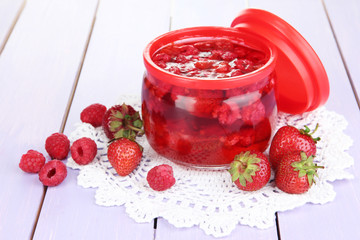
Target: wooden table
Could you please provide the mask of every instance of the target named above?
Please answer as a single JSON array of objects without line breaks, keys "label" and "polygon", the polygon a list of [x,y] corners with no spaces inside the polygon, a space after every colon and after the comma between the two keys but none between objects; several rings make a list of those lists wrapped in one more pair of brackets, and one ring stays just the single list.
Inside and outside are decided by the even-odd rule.
[{"label": "wooden table", "polygon": [[120,94],[139,94],[144,70],[142,52],[146,44],[155,37],[170,30],[186,27],[204,25],[229,26],[232,20],[241,9],[248,7],[260,8],[273,12],[294,26],[311,44],[324,64],[329,78],[331,91],[326,107],[345,116],[349,124],[345,132],[354,139],[354,145],[348,152],[355,158],[355,166],[348,170],[356,177],[352,180],[336,181],[333,185],[337,195],[333,202],[321,206],[309,204],[291,211],[277,213],[277,226],[263,230],[238,225],[231,235],[222,239],[325,239],[360,239],[360,229],[358,225],[360,217],[360,168],[356,162],[359,156],[360,124],[359,99],[357,93],[360,88],[360,1],[314,0],[204,0],[198,1],[182,0],[132,1],[108,0],[0,0],[0,113],[0,154],[1,158],[0,177],[0,239],[173,239],[213,239],[197,227],[179,229],[160,218],[153,222],[140,224],[128,217],[124,207],[102,207],[95,204],[94,189],[84,189],[76,184],[77,171],[69,169],[67,178],[59,187],[45,188],[38,180],[37,175],[23,173],[18,166],[21,155],[29,149],[34,149],[45,153],[44,144],[46,137],[55,132],[69,134],[75,129],[74,124],[80,121],[79,114],[84,107],[96,102],[112,106]]}]

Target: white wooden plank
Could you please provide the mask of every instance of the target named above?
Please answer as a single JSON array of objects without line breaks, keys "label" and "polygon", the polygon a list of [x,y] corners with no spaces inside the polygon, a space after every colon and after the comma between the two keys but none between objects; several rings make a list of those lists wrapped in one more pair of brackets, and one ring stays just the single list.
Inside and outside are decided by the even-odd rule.
[{"label": "white wooden plank", "polygon": [[[109,106],[113,105],[121,94],[140,94],[144,69],[142,57],[142,52],[148,42],[169,29],[170,11],[169,1],[130,1],[102,0],[100,2],[93,31],[79,81],[69,115],[65,130],[66,135],[74,130],[74,124],[80,121],[80,112],[87,106],[96,102]],[[85,189],[77,185],[76,178],[78,171],[69,169],[68,178],[65,184],[55,189],[50,189],[46,196],[35,235],[35,239],[46,239],[50,236],[56,239],[153,239],[153,222],[142,224],[137,223],[126,214],[124,206],[116,207],[104,207],[96,205],[94,197],[95,193],[94,189]]]},{"label": "white wooden plank", "polygon": [[29,0],[26,5],[14,29],[0,58],[0,81],[2,85],[0,89],[0,109],[2,113],[0,119],[0,151],[2,167],[0,169],[0,239],[29,239],[35,222],[38,210],[43,194],[43,187],[36,174],[27,174],[21,171],[18,166],[21,156],[29,149],[34,149],[46,153],[44,147],[46,137],[52,133],[59,131],[63,116],[81,58],[94,11],[96,2],[85,0],[81,1]]},{"label": "white wooden plank", "polygon": [[351,77],[359,95],[360,91],[360,69],[359,65],[360,61],[360,49],[359,45],[360,39],[360,1],[356,0],[339,1],[329,0],[325,0],[324,2],[330,18],[333,29],[335,34],[343,56]]},{"label": "white wooden plank", "polygon": [[203,0],[198,1],[184,0],[174,0],[172,7],[172,21],[171,30],[175,30],[181,28],[201,26],[221,26],[228,27],[239,12],[246,7],[247,1],[245,0],[229,0],[225,1],[219,0],[211,0],[207,1]]},{"label": "white wooden plank", "polygon": [[[323,63],[328,75],[330,83],[330,96],[328,101],[325,106],[329,109],[344,115],[349,123],[349,125],[345,132],[354,139],[354,146],[349,150],[349,154],[353,156],[356,161],[360,153],[359,143],[360,129],[357,127],[360,121],[359,111],[335,42],[324,10],[321,1],[305,0],[290,1],[282,0],[267,1],[265,0],[250,0],[250,7],[261,8],[273,12],[287,21],[297,29],[308,41],[313,47],[318,54]],[[337,193],[336,199],[332,202],[325,205],[315,205],[309,204],[291,211],[279,213],[280,233],[282,239],[360,239],[360,229],[353,226],[357,222],[360,211],[360,205],[358,200],[360,196],[360,184],[359,180],[360,172],[360,168],[356,165],[348,171],[354,173],[355,179],[347,181],[338,181],[333,184],[334,188]]]},{"label": "white wooden plank", "polygon": [[[221,26],[228,27],[240,11],[246,7],[246,1],[239,1],[234,0],[230,1],[212,0],[190,1],[192,0],[179,0],[174,2],[172,9],[172,21],[171,30],[180,29],[180,28],[200,26]],[[156,239],[163,240],[170,238],[174,240],[179,239],[214,239],[214,237],[207,235],[197,226],[190,228],[176,228],[160,217],[157,222]],[[260,230],[246,226],[237,225],[235,230],[228,236],[221,239],[239,239],[239,236],[244,239],[278,239],[276,226],[270,228],[265,230]]]},{"label": "white wooden plank", "polygon": [[13,27],[16,23],[18,16],[20,15],[24,5],[25,5],[25,0],[0,0],[0,55],[6,43],[7,39],[10,34]]}]

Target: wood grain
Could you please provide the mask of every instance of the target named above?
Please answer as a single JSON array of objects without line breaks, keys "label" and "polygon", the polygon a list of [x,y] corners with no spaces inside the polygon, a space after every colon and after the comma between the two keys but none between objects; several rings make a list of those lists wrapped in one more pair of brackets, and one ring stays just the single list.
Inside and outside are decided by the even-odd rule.
[{"label": "wood grain", "polygon": [[0,0],[0,54],[1,54],[12,31],[17,21],[20,16],[23,9],[25,5],[25,0]]},{"label": "wood grain", "polygon": [[359,45],[360,39],[360,2],[356,0],[350,0],[341,2],[332,0],[325,0],[323,2],[328,14],[330,21],[339,49],[341,56],[346,68],[348,76],[352,83],[357,96],[356,95],[359,107],[360,105],[359,95],[360,91],[360,63],[360,49]]},{"label": "wood grain", "polygon": [[45,138],[55,132],[59,131],[68,99],[79,64],[94,11],[96,1],[60,1],[28,0],[26,5],[8,41],[0,58],[0,81],[2,85],[0,89],[0,109],[2,113],[0,117],[0,136],[2,164],[0,172],[0,239],[29,239],[31,235],[43,194],[43,186],[38,179],[37,174],[27,174],[21,171],[18,166],[22,154],[31,149],[37,150],[47,155],[44,148]]},{"label": "wood grain", "polygon": [[[347,152],[355,158],[360,155],[359,143],[360,129],[357,127],[360,122],[360,116],[355,98],[335,41],[331,28],[321,1],[305,0],[307,1],[293,1],[279,0],[275,1],[257,0],[250,0],[250,7],[262,8],[278,15],[295,27],[307,40],[318,54],[323,63],[328,75],[330,83],[330,96],[328,101],[325,106],[329,109],[343,115],[349,123],[349,125],[345,132],[354,139],[354,146]],[[360,239],[360,229],[353,226],[360,214],[360,206],[358,200],[360,196],[360,192],[353,189],[360,189],[359,174],[360,176],[360,168],[356,166],[348,170],[355,175],[355,179],[345,181],[337,181],[333,183],[334,189],[337,194],[336,199],[332,202],[325,205],[318,205],[308,204],[302,207],[289,211],[279,213],[280,232],[282,239]]]},{"label": "wood grain", "polygon": [[[142,58],[142,52],[148,42],[158,35],[168,31],[170,19],[170,7],[167,0],[154,2],[140,1],[132,1],[102,0],[99,5],[95,23],[78,83],[65,128],[65,133],[70,134],[74,129],[74,124],[79,122],[82,109],[93,103],[98,102],[108,106],[114,105],[121,94],[140,94],[144,69]],[[76,177],[79,171],[69,169],[66,183],[55,189],[51,189],[47,192],[34,239],[45,239],[52,235],[54,239],[153,239],[154,231],[153,222],[140,224],[136,222],[127,215],[123,206],[111,207],[103,207],[95,204],[95,189],[85,189],[77,185]]]}]

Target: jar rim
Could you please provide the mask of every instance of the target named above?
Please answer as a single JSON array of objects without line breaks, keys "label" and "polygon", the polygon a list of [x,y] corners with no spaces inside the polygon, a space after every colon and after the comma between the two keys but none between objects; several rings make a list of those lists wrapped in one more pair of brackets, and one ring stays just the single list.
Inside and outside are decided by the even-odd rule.
[{"label": "jar rim", "polygon": [[[227,27],[207,26],[203,26],[201,27],[193,27],[180,29],[168,32],[152,40],[146,47],[143,53],[145,67],[148,73],[154,77],[173,85],[190,88],[201,89],[227,89],[249,85],[257,82],[270,75],[274,71],[277,57],[277,51],[274,45],[266,39],[249,31],[241,29],[242,30]],[[256,70],[239,76],[216,79],[207,79],[196,77],[189,77],[175,74],[167,71],[156,65],[151,58],[153,53],[164,45],[175,41],[201,37],[222,38],[229,38],[243,42],[247,46],[259,48],[268,53],[269,59],[263,66]]]}]

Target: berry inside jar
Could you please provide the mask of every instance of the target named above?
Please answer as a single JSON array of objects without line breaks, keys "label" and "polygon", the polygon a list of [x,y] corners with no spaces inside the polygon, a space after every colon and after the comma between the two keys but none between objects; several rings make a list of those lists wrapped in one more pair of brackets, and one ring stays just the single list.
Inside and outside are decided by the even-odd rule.
[{"label": "berry inside jar", "polygon": [[178,75],[189,77],[195,77],[203,79],[215,79],[232,77],[242,75],[256,70],[262,67],[267,62],[267,56],[262,52],[248,47],[243,44],[225,39],[205,39],[192,42],[181,42],[168,44],[160,49],[153,55],[152,59],[157,65],[165,70]]},{"label": "berry inside jar", "polygon": [[[155,71],[165,71],[169,73],[166,79],[150,73],[145,74],[142,91],[142,113],[145,133],[150,144],[156,152],[178,163],[198,167],[213,167],[218,168],[227,167],[232,161],[235,155],[246,150],[256,150],[263,151],[267,148],[272,132],[272,123],[277,111],[275,101],[274,86],[275,76],[272,71],[251,82],[246,82],[247,75],[263,67],[269,60],[269,53],[245,45],[243,41],[238,41],[222,38],[194,38],[165,44],[151,54],[151,61],[163,70]],[[236,86],[215,88],[202,88],[201,83],[217,81],[230,81],[240,82]],[[182,80],[190,82],[188,86],[178,85],[178,79]],[[195,81],[201,81],[199,86],[192,85],[191,78]]]}]

